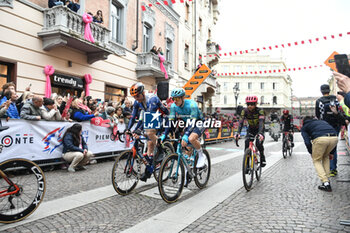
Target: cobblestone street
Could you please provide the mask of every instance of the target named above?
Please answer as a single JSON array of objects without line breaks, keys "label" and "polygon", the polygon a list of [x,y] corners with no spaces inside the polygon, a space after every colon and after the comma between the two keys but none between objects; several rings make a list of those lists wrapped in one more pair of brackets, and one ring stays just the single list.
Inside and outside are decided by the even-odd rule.
[{"label": "cobblestone street", "polygon": [[[292,157],[282,158],[280,151],[281,143],[267,140],[265,144],[268,157],[268,165],[262,175],[262,180],[254,184],[254,188],[249,192],[242,188],[241,163],[242,148],[234,148],[232,142],[208,145],[208,149],[212,158],[212,172],[208,188],[199,191],[192,181],[179,200],[173,204],[167,204],[159,197],[156,182],[139,183],[134,193],[124,197],[117,195],[110,184],[110,179],[113,162],[105,162],[90,166],[88,170],[71,174],[64,171],[46,172],[48,187],[44,202],[32,216],[25,220],[14,225],[0,225],[0,232],[119,232],[125,230],[129,232],[281,232],[311,231],[316,232],[349,232],[350,228],[339,224],[339,220],[350,219],[350,183],[339,181],[350,179],[349,156],[345,154],[344,141],[340,141],[338,167],[339,175],[331,180],[333,193],[326,193],[316,189],[320,183],[313,166],[312,161],[301,141],[300,133],[296,137],[296,146]],[[90,203],[81,205],[75,208],[68,203],[74,203],[74,195],[79,195],[83,199],[88,197],[92,192],[96,192],[99,197]],[[62,205],[68,205],[65,211],[60,211],[52,215],[45,216],[44,210],[48,208],[50,204],[56,202]],[[160,223],[162,217],[171,223],[163,224],[169,228],[163,228]],[[110,195],[103,196],[103,190],[110,189]],[[195,206],[197,202],[207,203]],[[151,231],[149,225],[157,229]],[[227,155],[231,156],[227,159],[223,159]],[[220,194],[214,194],[215,190]],[[226,192],[227,196],[222,196]]]}]

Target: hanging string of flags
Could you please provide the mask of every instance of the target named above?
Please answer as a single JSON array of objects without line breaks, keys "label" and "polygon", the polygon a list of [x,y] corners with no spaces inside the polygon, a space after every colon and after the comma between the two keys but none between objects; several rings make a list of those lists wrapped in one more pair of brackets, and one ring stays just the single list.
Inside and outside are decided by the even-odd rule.
[{"label": "hanging string of flags", "polygon": [[217,73],[216,75],[217,77],[224,76],[240,76],[253,75],[257,75],[262,74],[262,75],[266,74],[270,74],[283,73],[289,71],[299,71],[304,70],[317,68],[326,67],[326,66],[321,64],[321,65],[308,66],[291,68],[281,69],[266,70],[260,71],[239,72],[221,73]]},{"label": "hanging string of flags", "polygon": [[[345,35],[350,36],[350,32],[345,32],[347,33],[342,33],[334,34],[327,36],[317,37],[313,39],[302,40],[300,41],[296,41],[292,43],[287,43],[275,45],[268,46],[254,49],[248,49],[236,51],[220,53],[219,54],[220,58],[222,56],[230,56],[246,54],[250,52],[258,52],[281,48],[286,48],[294,46],[298,46],[303,45],[310,44],[331,39],[343,38]],[[215,57],[219,56],[217,54],[212,54],[214,55],[205,55],[202,57]],[[202,59],[201,55],[199,58]]]},{"label": "hanging string of flags", "polygon": [[[173,4],[180,2],[180,3],[184,3],[185,1],[186,0],[160,0],[154,4],[159,5],[161,5],[160,1],[161,2],[163,2],[163,4],[169,6],[169,2],[171,2]],[[146,9],[145,5],[142,5],[141,6],[142,11],[146,11]],[[154,5],[150,3],[149,4],[145,4],[149,7],[151,7]],[[192,0],[187,0],[187,1],[192,2]]]}]

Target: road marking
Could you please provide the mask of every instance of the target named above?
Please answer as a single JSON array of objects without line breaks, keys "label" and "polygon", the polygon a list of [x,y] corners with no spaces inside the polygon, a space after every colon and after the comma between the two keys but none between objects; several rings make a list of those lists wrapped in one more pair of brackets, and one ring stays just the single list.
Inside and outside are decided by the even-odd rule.
[{"label": "road marking", "polygon": [[[0,224],[0,232],[5,230],[44,218],[53,215],[76,208],[107,198],[118,195],[111,184],[107,186],[87,191],[80,193],[57,199],[45,202],[45,200],[32,215],[22,221],[10,224]],[[230,153],[222,156],[216,157],[212,159],[212,165],[226,161],[243,155],[241,151],[240,152]],[[139,182],[136,190],[144,186],[149,185],[156,183],[155,179],[152,177],[147,183]],[[265,144],[265,148],[277,143],[275,142]]]},{"label": "road marking", "polygon": [[[140,232],[179,232],[185,228],[229,197],[243,186],[243,183],[240,171],[234,175],[218,183],[203,190],[192,197],[187,199],[160,213],[122,232],[125,233]],[[280,160],[283,158],[279,155],[272,155],[267,158],[267,166],[263,170],[264,173]]]}]

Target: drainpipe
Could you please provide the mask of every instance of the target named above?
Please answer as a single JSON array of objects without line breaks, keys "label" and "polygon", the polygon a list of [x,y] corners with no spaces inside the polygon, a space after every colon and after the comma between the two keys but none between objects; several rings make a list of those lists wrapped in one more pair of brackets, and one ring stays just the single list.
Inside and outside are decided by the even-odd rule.
[{"label": "drainpipe", "polygon": [[134,42],[137,44],[132,46],[132,50],[135,51],[138,47],[138,41],[139,43],[138,36],[139,38],[138,33],[139,33],[138,31],[139,23],[138,19],[139,21],[139,0],[137,0],[137,5],[136,9],[137,7],[136,13],[137,17],[136,15],[136,40]]}]

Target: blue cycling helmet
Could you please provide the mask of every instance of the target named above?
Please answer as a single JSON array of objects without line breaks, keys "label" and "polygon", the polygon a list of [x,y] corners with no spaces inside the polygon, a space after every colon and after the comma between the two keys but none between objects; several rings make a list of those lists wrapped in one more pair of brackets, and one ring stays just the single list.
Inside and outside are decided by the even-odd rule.
[{"label": "blue cycling helmet", "polygon": [[185,90],[182,88],[177,88],[173,89],[171,93],[171,97],[180,97],[185,96]]}]

